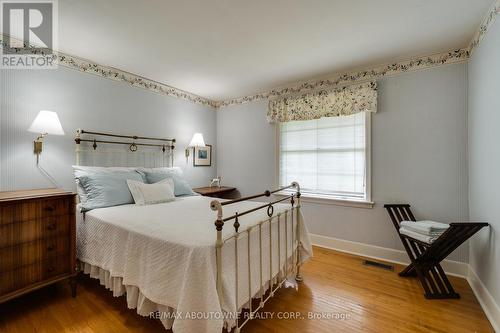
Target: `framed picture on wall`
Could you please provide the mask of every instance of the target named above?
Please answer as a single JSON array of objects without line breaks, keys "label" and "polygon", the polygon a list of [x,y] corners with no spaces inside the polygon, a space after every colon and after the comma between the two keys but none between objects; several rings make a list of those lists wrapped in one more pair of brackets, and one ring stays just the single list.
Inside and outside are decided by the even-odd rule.
[{"label": "framed picture on wall", "polygon": [[211,166],[211,164],[212,146],[207,144],[205,147],[194,147],[194,152],[193,165],[196,166]]}]

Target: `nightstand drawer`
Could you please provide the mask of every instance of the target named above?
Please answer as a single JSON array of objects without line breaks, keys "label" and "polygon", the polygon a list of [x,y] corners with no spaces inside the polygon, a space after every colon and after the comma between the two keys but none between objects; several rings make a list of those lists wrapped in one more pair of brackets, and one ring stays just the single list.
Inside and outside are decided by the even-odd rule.
[{"label": "nightstand drawer", "polygon": [[4,225],[0,226],[0,248],[33,241],[44,238],[53,237],[60,234],[68,234],[71,217],[71,215],[66,215],[64,216],[54,216],[41,219],[32,220],[19,223]]},{"label": "nightstand drawer", "polygon": [[70,274],[70,262],[67,256],[62,257],[56,257],[31,265],[20,268],[19,269],[6,272],[0,272],[0,294],[4,294],[24,288],[31,285],[66,273]]},{"label": "nightstand drawer", "polygon": [[65,197],[61,198],[57,198],[37,199],[27,200],[13,204],[6,204],[0,205],[0,225],[4,225],[13,223],[26,221],[48,217],[54,216],[65,215],[73,213],[75,208],[73,198],[69,199]]},{"label": "nightstand drawer", "polygon": [[20,244],[16,246],[0,248],[0,261],[2,264],[0,267],[0,272],[5,272],[13,270],[58,256],[68,256],[70,248],[70,239],[65,235],[57,237],[53,237],[32,242]]}]

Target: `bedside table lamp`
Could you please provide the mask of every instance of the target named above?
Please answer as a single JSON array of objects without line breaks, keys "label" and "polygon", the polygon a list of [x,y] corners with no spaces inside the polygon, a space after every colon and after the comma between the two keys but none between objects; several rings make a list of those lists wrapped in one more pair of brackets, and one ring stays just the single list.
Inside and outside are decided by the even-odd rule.
[{"label": "bedside table lamp", "polygon": [[34,140],[34,152],[37,156],[37,165],[39,161],[39,156],[42,151],[42,145],[43,139],[46,135],[50,134],[55,135],[63,135],[65,134],[62,127],[56,112],[43,110],[38,113],[38,114],[27,131],[37,133],[41,134]]},{"label": "bedside table lamp", "polygon": [[186,159],[189,157],[190,153],[190,148],[199,147],[206,147],[202,133],[195,133],[192,138],[188,146],[185,151]]}]

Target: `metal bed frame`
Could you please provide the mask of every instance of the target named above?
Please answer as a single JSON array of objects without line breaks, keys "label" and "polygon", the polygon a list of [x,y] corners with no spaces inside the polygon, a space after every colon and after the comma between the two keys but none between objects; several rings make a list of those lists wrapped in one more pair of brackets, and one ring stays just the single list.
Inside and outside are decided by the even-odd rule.
[{"label": "metal bed frame", "polygon": [[[102,151],[97,149],[100,144],[125,145],[130,147],[128,153],[139,154],[138,149],[141,147],[147,147],[151,149],[156,148],[160,148],[159,150],[150,152],[150,153],[159,155],[162,160],[160,164],[162,166],[173,165],[174,161],[174,151],[176,139],[148,137],[132,135],[127,135],[107,133],[77,129],[75,138],[76,148],[76,164],[80,166],[81,160],[81,155],[86,152],[82,147],[82,143],[92,143],[92,150],[89,152],[96,153],[100,152],[104,154],[108,154],[112,152],[116,153],[117,151],[102,150]],[[134,141],[115,141],[102,139],[102,137],[107,137],[127,139],[131,139]],[[161,144],[151,142],[162,142]],[[124,153],[122,151],[117,153]]]},{"label": "metal bed frame", "polygon": [[[223,269],[222,250],[225,244],[234,239],[235,281],[235,301],[237,312],[235,316],[236,325],[234,332],[239,333],[242,327],[247,323],[282,286],[289,276],[294,274],[296,282],[302,282],[303,278],[300,272],[301,261],[300,246],[300,225],[301,221],[300,186],[296,181],[289,185],[272,191],[267,190],[263,193],[227,201],[213,200],[210,204],[210,209],[217,212],[217,217],[215,221],[216,235],[215,253],[216,257],[216,286],[219,300],[223,300],[222,275]],[[165,163],[165,155],[169,156],[168,161],[173,167],[173,154],[175,139],[147,137],[106,133],[78,129],[75,139],[76,146],[76,164],[81,165],[81,155],[86,151],[81,147],[83,143],[91,143],[90,153],[97,152],[99,144],[126,145],[130,146],[128,153],[137,154],[140,147],[159,148],[155,153],[160,155]],[[240,282],[238,268],[238,241],[245,233],[247,237],[248,285],[248,309],[246,313],[244,309],[239,310],[239,301],[238,296]],[[223,207],[244,201],[270,196],[275,193],[287,191],[284,197],[274,201],[266,202],[254,208],[225,217],[223,213]],[[255,304],[252,289],[251,248],[256,245],[250,241],[250,233],[256,228],[258,229],[259,263],[259,276],[260,286]],[[257,223],[243,230],[239,230],[240,226],[239,219],[243,216],[266,208],[268,218]],[[263,260],[264,256],[262,231],[265,227],[269,228],[269,277],[263,277]],[[273,223],[277,223],[278,237],[278,271],[277,275],[273,275],[273,260],[272,231]],[[291,207],[275,215],[273,206],[289,200]],[[225,225],[231,222],[236,233],[224,239],[222,231]],[[281,261],[281,242],[283,238],[285,243],[285,261]],[[109,137],[127,139],[131,139],[134,141],[114,141],[102,139],[101,137]],[[239,317],[245,313],[247,318],[240,322]],[[288,230],[288,215],[291,220],[291,230]],[[290,257],[288,253],[289,247],[289,240],[291,244]],[[154,141],[162,143],[150,143]],[[100,151],[105,154],[109,152]]]},{"label": "metal bed frame", "polygon": [[[252,319],[255,315],[285,282],[290,272],[294,270],[296,282],[302,282],[303,278],[300,272],[301,259],[300,254],[300,220],[301,216],[300,209],[300,185],[295,181],[291,185],[272,191],[267,190],[263,193],[228,201],[213,200],[210,206],[213,211],[217,211],[217,217],[215,224],[217,232],[216,251],[217,281],[217,292],[220,299],[224,298],[221,279],[223,270],[222,263],[222,248],[229,240],[234,240],[235,280],[235,303],[238,308],[239,277],[238,266],[238,240],[243,233],[247,235],[248,291],[248,312],[245,320],[240,324],[236,315],[236,326],[234,332],[238,333],[247,322]],[[272,194],[294,188],[296,192],[277,200],[265,203],[260,206],[223,218],[223,207],[232,204],[261,197],[268,197]],[[254,307],[252,290],[251,248],[250,234],[254,228],[258,228],[259,240],[259,274],[260,288],[258,294],[258,305]],[[265,286],[266,282],[263,276],[263,250],[262,231],[267,223],[269,230],[269,291],[266,296]],[[262,209],[267,209],[268,219],[259,222],[244,230],[239,231],[240,225],[238,218]],[[278,229],[278,268],[277,283],[273,284],[275,277],[273,273],[273,266],[272,225],[275,218]],[[225,223],[234,220],[233,224],[235,234],[223,240],[222,231]],[[291,208],[274,216],[274,204],[290,200]],[[281,263],[281,239],[284,231],[285,245],[285,261]],[[292,261],[290,264],[288,253],[288,247],[289,233],[291,237],[292,250],[291,257]],[[287,213],[290,212],[292,230],[288,231]],[[284,228],[280,228],[283,220]],[[295,197],[298,202],[295,206]],[[295,228],[294,225],[294,215],[295,217]]]}]

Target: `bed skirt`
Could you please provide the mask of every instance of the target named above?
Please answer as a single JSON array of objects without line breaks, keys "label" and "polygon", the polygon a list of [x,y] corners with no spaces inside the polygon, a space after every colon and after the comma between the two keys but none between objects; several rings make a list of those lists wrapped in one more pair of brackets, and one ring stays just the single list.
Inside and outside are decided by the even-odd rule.
[{"label": "bed skirt", "polygon": [[[91,278],[99,279],[101,285],[113,292],[113,297],[120,297],[126,295],[128,309],[136,309],[137,314],[147,317],[159,319],[163,325],[167,330],[172,328],[176,314],[176,309],[168,306],[159,304],[154,302],[149,299],[140,291],[139,287],[132,285],[124,285],[122,277],[113,277],[109,271],[97,266],[84,262],[80,262],[80,269],[84,274],[88,274]],[[296,282],[293,278],[285,280],[284,286],[298,289]],[[235,325],[234,319],[230,322],[224,321],[223,325],[225,330],[230,331]],[[283,272],[282,271],[273,278],[273,283],[278,283],[279,277]],[[269,280],[264,285],[264,290],[269,291]],[[240,309],[248,309],[248,301]],[[155,316],[155,313],[160,313],[160,316]],[[255,297],[259,296],[256,293]],[[291,257],[290,262],[291,265]]]},{"label": "bed skirt", "polygon": [[140,316],[151,317],[154,313],[158,312],[162,314],[161,316],[155,318],[160,320],[166,329],[171,329],[173,324],[174,319],[175,309],[167,306],[155,303],[142,294],[140,290],[137,286],[129,285],[123,285],[123,281],[122,277],[113,277],[110,272],[99,267],[84,262],[80,262],[80,268],[83,273],[88,274],[91,278],[98,279],[105,288],[113,292],[113,297],[118,297],[126,295],[128,309],[135,309]]}]

